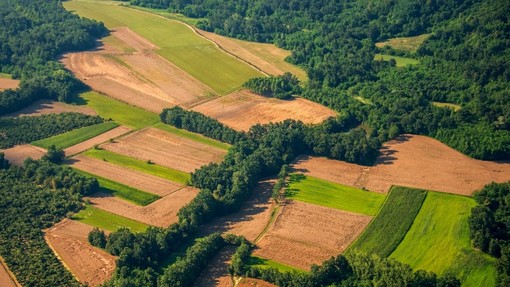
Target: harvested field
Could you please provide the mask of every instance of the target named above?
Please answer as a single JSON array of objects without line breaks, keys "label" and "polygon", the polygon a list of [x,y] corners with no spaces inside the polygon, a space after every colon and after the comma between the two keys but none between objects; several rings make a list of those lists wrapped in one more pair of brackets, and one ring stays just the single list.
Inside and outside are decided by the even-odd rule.
[{"label": "harvested field", "polygon": [[317,103],[301,98],[295,98],[291,100],[281,100],[273,98],[268,98],[254,94],[248,91],[242,90],[197,106],[192,109],[196,111],[214,118],[226,125],[237,130],[249,130],[250,127],[258,123],[263,124],[271,122],[279,122],[288,119],[300,120],[306,123],[319,123],[332,116],[336,116],[336,112]]},{"label": "harvested field", "polygon": [[0,78],[0,91],[2,91],[8,89],[16,89],[19,87],[20,81],[18,80],[10,79]]},{"label": "harvested field", "polygon": [[493,181],[498,182],[504,182],[510,180],[510,163],[483,161],[470,158],[436,140],[426,136],[410,135],[403,135],[397,139],[386,143],[382,148],[379,156],[374,165],[369,167],[323,158],[304,156],[297,159],[293,165],[294,170],[320,178],[343,184],[367,189],[373,191],[386,193],[392,185],[397,185],[445,192],[464,195],[471,195],[476,190]]},{"label": "harvested field", "polygon": [[277,287],[277,285],[272,284],[268,282],[259,279],[249,278],[243,278],[237,286],[238,287]]},{"label": "harvested field", "polygon": [[24,160],[30,157],[35,160],[39,159],[46,153],[45,149],[28,144],[20,145],[8,149],[0,150],[2,152],[5,154],[5,158],[8,159],[11,164],[19,166],[23,165]]},{"label": "harvested field", "polygon": [[78,279],[82,283],[88,284],[91,286],[97,286],[103,283],[111,277],[115,268],[115,257],[100,249],[90,245],[87,238],[88,234],[94,227],[75,221],[65,219],[49,229],[45,233],[45,238],[47,242],[64,264]]},{"label": "harvested field", "polygon": [[114,138],[118,137],[132,130],[128,127],[122,126],[118,127],[97,136],[80,143],[67,148],[64,151],[67,156],[73,155],[82,152],[102,143]]},{"label": "harvested field", "polygon": [[73,105],[55,101],[51,100],[40,100],[35,102],[29,106],[16,112],[4,115],[8,117],[31,116],[39,116],[45,114],[57,114],[67,112],[73,112],[85,114],[90,115],[96,115],[97,113],[91,108],[84,106]]},{"label": "harvested field", "polygon": [[228,271],[228,267],[230,263],[230,260],[235,251],[236,247],[234,246],[226,246],[208,263],[206,268],[202,271],[198,279],[195,281],[193,286],[198,287],[234,287],[233,282],[231,277]]},{"label": "harvested field", "polygon": [[138,206],[117,198],[109,194],[99,193],[94,194],[94,196],[87,198],[93,206],[118,215],[150,225],[162,227],[167,227],[178,220],[177,213],[180,208],[191,201],[195,197],[199,190],[189,187],[185,187],[166,196],[146,206]]},{"label": "harvested field", "polygon": [[[148,40],[142,37],[127,27],[117,27],[119,28],[112,29],[110,35],[117,39],[123,44],[139,52],[152,51],[160,48],[158,47]],[[122,50],[119,51],[122,52]]]},{"label": "harvested field", "polygon": [[106,150],[122,154],[145,161],[149,160],[157,164],[185,172],[191,172],[200,167],[211,162],[217,162],[221,161],[226,151],[173,134],[154,128],[148,128],[119,139],[112,143],[108,143],[102,146]]},{"label": "harvested field", "polygon": [[19,287],[21,286],[17,281],[14,275],[10,271],[3,258],[0,257],[0,286],[5,287]]},{"label": "harvested field", "polygon": [[340,253],[350,245],[366,227],[371,220],[370,216],[361,215],[301,202],[292,201],[282,208],[283,210],[276,220],[272,228],[257,244],[257,248],[252,255],[266,258],[305,270],[309,270],[311,264],[320,264],[325,260]]},{"label": "harvested field", "polygon": [[430,34],[422,34],[422,35],[411,37],[405,37],[388,39],[387,41],[383,42],[379,42],[374,45],[379,48],[383,48],[385,46],[389,46],[393,48],[398,50],[402,50],[410,52],[416,52],[418,49],[423,43],[425,41],[432,35]]},{"label": "harvested field", "polygon": [[82,155],[78,155],[67,162],[72,167],[119,183],[144,191],[161,196],[167,195],[183,187],[182,185],[162,178],[127,168],[107,162]]}]

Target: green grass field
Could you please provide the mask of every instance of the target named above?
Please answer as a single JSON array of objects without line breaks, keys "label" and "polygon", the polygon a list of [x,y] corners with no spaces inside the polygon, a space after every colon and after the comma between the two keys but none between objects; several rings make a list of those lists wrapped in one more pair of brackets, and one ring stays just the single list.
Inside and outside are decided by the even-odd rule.
[{"label": "green grass field", "polygon": [[313,177],[300,174],[291,174],[286,194],[287,198],[319,205],[347,211],[369,215],[375,215],[383,203],[386,195],[373,192],[365,191],[355,188],[327,181]]},{"label": "green grass field", "polygon": [[0,72],[0,78],[8,79],[12,79],[12,75],[11,74],[3,73]]},{"label": "green grass field", "polygon": [[111,231],[115,231],[123,227],[127,227],[134,232],[141,232],[145,231],[148,227],[148,225],[105,211],[89,205],[88,205],[82,210],[73,216],[72,219],[90,225],[106,230]]},{"label": "green grass field", "polygon": [[283,264],[277,262],[272,260],[254,256],[251,256],[247,264],[253,267],[265,268],[269,268],[272,267],[277,269],[282,272],[287,272],[296,271],[302,273],[306,273],[307,271],[294,267]]},{"label": "green grass field", "polygon": [[376,46],[381,48],[382,47],[387,46],[385,45],[392,47],[393,49],[406,51],[415,53],[418,49],[423,43],[425,41],[432,35],[430,34],[423,34],[421,35],[410,37],[403,37],[388,39],[387,41],[383,42],[376,43]]},{"label": "green grass field", "polygon": [[461,106],[457,104],[442,102],[432,102],[433,105],[437,107],[443,107],[453,109],[455,111],[457,111],[461,109]]},{"label": "green grass field", "polygon": [[389,61],[390,59],[394,59],[396,62],[396,66],[399,67],[404,67],[408,65],[414,65],[419,64],[419,61],[411,58],[400,57],[396,56],[379,54],[376,54],[374,58],[374,60],[379,61]]},{"label": "green grass field", "polygon": [[154,127],[170,133],[202,143],[219,149],[226,150],[230,149],[230,145],[204,136],[199,134],[187,131],[183,129],[179,129],[167,124],[162,123],[158,123],[153,126]]},{"label": "green grass field", "polygon": [[101,177],[79,170],[75,169],[75,171],[79,173],[89,177],[93,177],[97,179],[99,183],[101,192],[109,194],[123,199],[130,202],[138,205],[145,206],[161,198],[160,196],[133,188],[110,180],[105,178]]},{"label": "green grass field", "polygon": [[81,16],[104,22],[107,27],[111,28],[127,26],[160,48],[156,52],[214,90],[219,94],[225,95],[241,87],[244,82],[251,78],[264,76],[260,72],[243,62],[223,52],[212,43],[196,34],[191,28],[178,21],[171,20],[140,10],[97,2],[71,1],[64,3],[64,7],[68,10],[75,12]]},{"label": "green grass field", "polygon": [[348,249],[348,251],[357,249],[368,254],[376,254],[382,257],[387,257],[395,250],[404,237],[411,226],[422,205],[427,193],[423,190],[394,186],[391,189],[383,206],[378,214],[360,236]]},{"label": "green grass field", "polygon": [[73,100],[75,104],[88,106],[95,110],[100,116],[107,119],[111,118],[117,123],[136,129],[144,128],[159,122],[159,116],[155,114],[119,101],[92,91],[86,92],[76,96]]},{"label": "green grass field", "polygon": [[123,166],[149,174],[164,178],[184,185],[188,184],[191,179],[191,175],[187,173],[158,165],[149,163],[148,162],[136,159],[123,155],[104,150],[92,149],[84,153],[87,156],[93,157],[99,159],[105,160],[112,163]]},{"label": "green grass field", "polygon": [[473,249],[471,245],[469,235],[468,218],[471,208],[475,206],[475,202],[472,198],[429,191],[421,209],[403,240],[390,257],[410,265],[415,269],[422,269],[441,274],[449,271],[461,280],[463,286],[495,286],[496,271],[494,259]]},{"label": "green grass field", "polygon": [[55,145],[58,148],[64,149],[89,139],[106,132],[120,125],[115,122],[105,122],[98,124],[77,129],[58,135],[44,139],[32,142],[32,144],[41,147],[48,149],[51,145]]}]

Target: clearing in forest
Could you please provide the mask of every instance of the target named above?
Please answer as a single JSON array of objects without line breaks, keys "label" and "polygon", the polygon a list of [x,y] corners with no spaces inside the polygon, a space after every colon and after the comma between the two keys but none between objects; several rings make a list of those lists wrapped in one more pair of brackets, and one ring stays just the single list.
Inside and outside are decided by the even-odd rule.
[{"label": "clearing in forest", "polygon": [[414,65],[419,64],[419,61],[411,58],[400,57],[391,55],[377,54],[373,57],[375,61],[389,61],[393,59],[396,63],[396,67],[404,67],[408,65]]},{"label": "clearing in forest", "polygon": [[6,90],[9,89],[16,89],[19,87],[20,81],[18,80],[2,78],[0,76],[0,91]]},{"label": "clearing in forest", "polygon": [[450,103],[444,102],[432,102],[432,105],[438,107],[448,108],[451,109],[455,111],[457,111],[461,109],[461,106],[457,104]]},{"label": "clearing in forest", "polygon": [[293,165],[294,171],[342,184],[367,189],[372,191],[386,193],[392,185],[396,185],[466,195],[470,195],[492,181],[503,182],[510,180],[510,163],[484,161],[472,159],[436,140],[429,137],[416,135],[403,135],[386,143],[381,147],[380,154],[373,166],[363,166],[340,161],[323,158],[304,156],[299,157]]},{"label": "clearing in forest", "polygon": [[129,229],[133,232],[144,232],[148,227],[148,225],[104,210],[95,207],[91,205],[86,205],[84,209],[77,213],[78,214],[73,215],[71,219],[112,232],[124,227]]},{"label": "clearing in forest", "polygon": [[193,108],[193,110],[199,112],[216,119],[222,123],[234,129],[247,131],[252,126],[256,124],[263,124],[280,122],[286,119],[291,119],[303,121],[304,123],[315,124],[320,123],[326,119],[337,115],[336,112],[322,105],[302,98],[295,98],[288,100],[282,100],[274,98],[269,98],[258,95],[245,90],[241,90],[220,98],[204,103]]},{"label": "clearing in forest", "polygon": [[92,108],[84,106],[80,106],[72,104],[68,104],[52,100],[44,99],[35,102],[29,106],[13,113],[7,114],[4,116],[8,117],[31,116],[38,116],[46,114],[58,114],[66,112],[82,113],[88,115],[95,115],[97,114]]},{"label": "clearing in forest", "polygon": [[406,51],[415,53],[421,45],[432,35],[430,34],[422,34],[422,35],[410,37],[402,37],[389,39],[383,42],[379,42],[375,44],[378,48],[382,48],[385,46],[389,46],[394,49]]},{"label": "clearing in forest", "polygon": [[18,166],[22,166],[24,161],[28,158],[31,158],[35,160],[39,159],[46,153],[45,149],[28,144],[22,144],[24,145],[19,145],[11,148],[0,150],[2,152],[5,154],[5,158],[12,164]]},{"label": "clearing in forest", "polygon": [[71,220],[65,219],[45,231],[45,238],[49,245],[63,263],[80,282],[92,286],[97,286],[102,284],[112,276],[115,269],[115,262],[116,258],[103,250],[90,245],[88,241],[88,234],[92,231],[93,227],[86,224]]}]

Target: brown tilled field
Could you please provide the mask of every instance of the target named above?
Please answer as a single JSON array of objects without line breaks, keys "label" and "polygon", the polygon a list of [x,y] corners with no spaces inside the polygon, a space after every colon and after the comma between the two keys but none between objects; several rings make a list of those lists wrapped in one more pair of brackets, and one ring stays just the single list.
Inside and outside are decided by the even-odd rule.
[{"label": "brown tilled field", "polygon": [[306,123],[320,123],[329,117],[336,116],[336,112],[327,108],[322,105],[300,98],[295,98],[291,100],[281,100],[273,98],[268,98],[254,94],[246,90],[242,90],[214,100],[204,103],[193,108],[196,111],[216,119],[224,124],[237,130],[242,130],[246,131],[252,126],[258,123],[263,124],[271,122],[279,122],[288,119],[300,120]]},{"label": "brown tilled field", "polygon": [[67,112],[73,112],[85,114],[90,115],[96,115],[97,113],[91,108],[84,106],[80,106],[68,104],[51,100],[40,100],[35,102],[29,106],[16,112],[4,115],[8,117],[29,116],[37,116],[45,114],[57,114]]},{"label": "brown tilled field", "polygon": [[162,178],[141,172],[127,168],[121,166],[97,159],[88,157],[83,155],[79,155],[67,161],[71,167],[120,183],[134,188],[161,196],[167,195],[183,187],[182,185]]},{"label": "brown tilled field", "polygon": [[254,251],[254,255],[269,259],[305,270],[309,270],[311,264],[320,264],[325,260],[340,253],[348,247],[366,227],[371,220],[370,216],[352,213],[296,201],[290,201],[283,209],[272,227],[257,244],[258,248]]},{"label": "brown tilled field", "polygon": [[100,249],[92,246],[88,242],[87,236],[93,227],[76,221],[65,219],[49,229],[45,231],[45,238],[49,245],[63,262],[68,269],[77,277],[80,282],[93,286],[97,286],[103,283],[111,277],[115,268],[115,257]]},{"label": "brown tilled field", "polygon": [[150,160],[154,163],[174,169],[186,172],[191,172],[200,167],[211,162],[217,162],[221,161],[226,152],[222,150],[185,138],[154,128],[147,128],[117,140],[112,143],[105,144],[101,147],[107,150],[122,154],[145,161]]},{"label": "brown tilled field", "polygon": [[105,142],[111,139],[118,137],[131,131],[131,129],[127,127],[123,126],[119,126],[115,128],[85,141],[65,149],[64,150],[66,156],[70,156],[84,151],[89,149],[97,145]]},{"label": "brown tilled field", "polygon": [[87,198],[91,204],[98,208],[147,224],[160,227],[167,227],[178,220],[177,214],[178,210],[193,199],[197,194],[199,190],[189,187],[185,187],[165,196],[162,198],[146,206],[138,206],[117,198],[111,195],[99,193],[94,194],[94,196]]},{"label": "brown tilled field", "polygon": [[0,257],[0,286],[5,287],[18,287],[22,286],[18,284],[14,276],[9,270],[3,258]]},{"label": "brown tilled field", "polygon": [[206,268],[202,271],[200,275],[195,282],[193,286],[198,287],[234,287],[233,282],[231,277],[228,271],[228,267],[230,263],[230,260],[235,251],[236,247],[234,246],[226,246],[212,259],[208,263]]},{"label": "brown tilled field", "polygon": [[8,149],[0,150],[2,152],[5,154],[5,158],[9,160],[10,163],[14,165],[19,166],[23,165],[24,160],[30,157],[35,160],[39,159],[46,153],[45,149],[28,144],[20,145]]},{"label": "brown tilled field", "polygon": [[268,282],[259,279],[249,278],[243,278],[237,286],[238,287],[277,287],[277,285],[272,284]]},{"label": "brown tilled field", "polygon": [[0,91],[2,91],[8,89],[16,89],[19,87],[20,81],[18,80],[10,79],[0,78]]},{"label": "brown tilled field", "polygon": [[468,157],[436,140],[426,136],[410,135],[404,135],[385,144],[380,151],[380,155],[373,166],[368,167],[322,158],[303,156],[298,159],[292,167],[296,170],[317,177],[347,185],[367,188],[369,190],[386,193],[392,185],[398,185],[457,194],[470,195],[476,190],[493,181],[498,182],[504,182],[510,180],[510,163],[502,163],[476,160]]}]

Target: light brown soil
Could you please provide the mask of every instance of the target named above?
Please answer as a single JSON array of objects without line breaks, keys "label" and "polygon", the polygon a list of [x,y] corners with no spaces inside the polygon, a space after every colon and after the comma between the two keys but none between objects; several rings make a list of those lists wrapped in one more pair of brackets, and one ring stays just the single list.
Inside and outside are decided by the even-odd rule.
[{"label": "light brown soil", "polygon": [[68,164],[72,167],[125,185],[161,196],[167,195],[183,187],[183,185],[155,176],[127,168],[101,160],[81,155],[79,155],[69,160],[68,159]]},{"label": "light brown soil", "polygon": [[464,195],[470,195],[492,181],[503,182],[510,180],[510,163],[483,161],[472,159],[430,137],[413,135],[404,135],[385,144],[381,149],[380,154],[374,166],[368,167],[322,158],[303,156],[299,158],[293,166],[296,170],[324,179],[348,185],[366,188],[373,191],[386,193],[392,185],[398,185]]},{"label": "light brown soil", "polygon": [[283,209],[270,230],[257,245],[258,249],[253,252],[254,255],[269,259],[305,270],[309,270],[311,264],[320,264],[325,260],[340,253],[350,245],[366,227],[371,220],[370,216],[357,214],[296,201],[290,201]]},{"label": "light brown soil", "polygon": [[64,149],[65,155],[70,156],[82,152],[102,143],[103,143],[109,140],[120,136],[131,131],[131,129],[127,127],[123,126],[119,126],[115,128],[97,136],[75,145]]},{"label": "light brown soil", "polygon": [[226,152],[216,148],[154,128],[147,128],[117,140],[115,142],[104,144],[102,147],[107,150],[125,155],[146,161],[150,160],[156,164],[162,165],[170,168],[186,172],[191,172],[200,167],[211,162],[217,162],[221,161]]},{"label": "light brown soil", "polygon": [[10,117],[27,116],[37,116],[45,114],[57,114],[67,112],[73,112],[85,114],[90,115],[97,115],[97,113],[91,108],[84,106],[80,106],[68,104],[51,100],[39,100],[27,107],[14,113],[8,114],[4,116]]},{"label": "light brown soil", "polygon": [[128,46],[131,47],[140,52],[149,51],[159,49],[158,47],[148,40],[139,35],[127,27],[120,27],[112,30],[110,34],[124,43]]},{"label": "light brown soil", "polygon": [[228,271],[228,267],[230,263],[230,260],[236,249],[236,246],[226,246],[211,260],[209,261],[207,266],[202,272],[197,280],[195,281],[193,286],[198,287],[233,287],[233,282],[231,277]]},{"label": "light brown soil", "polygon": [[204,103],[193,108],[193,110],[214,118],[226,125],[237,130],[247,130],[252,126],[258,123],[263,124],[271,122],[279,122],[288,119],[302,120],[305,123],[320,123],[329,117],[336,116],[336,112],[321,105],[302,98],[295,98],[291,100],[281,100],[273,98],[268,98],[257,95],[245,90],[242,90],[220,98]]},{"label": "light brown soil", "polygon": [[115,257],[100,249],[92,246],[88,242],[87,237],[92,228],[91,226],[75,221],[66,219],[45,231],[45,239],[57,255],[64,263],[67,268],[77,277],[80,282],[88,284],[91,286],[98,286],[111,277],[115,268]]},{"label": "light brown soil", "polygon": [[16,89],[19,87],[20,81],[18,80],[10,79],[0,78],[0,91],[2,91],[8,89]]},{"label": "light brown soil", "polygon": [[249,278],[243,278],[239,284],[238,283],[237,287],[277,287],[277,285],[272,284],[268,282],[259,279]]},{"label": "light brown soil", "polygon": [[198,193],[197,189],[189,187],[185,187],[166,196],[146,206],[141,206],[135,205],[111,195],[99,193],[94,194],[94,196],[87,198],[91,204],[98,208],[147,224],[160,227],[166,227],[178,221],[177,211],[192,200]]},{"label": "light brown soil", "polygon": [[3,258],[0,257],[0,286],[5,287],[20,287],[20,286],[15,277],[10,271]]},{"label": "light brown soil", "polygon": [[11,164],[18,166],[22,166],[25,159],[29,158],[29,157],[35,160],[39,159],[46,153],[45,149],[28,144],[20,145],[8,149],[0,150],[2,152],[5,154],[5,158],[8,159]]}]

